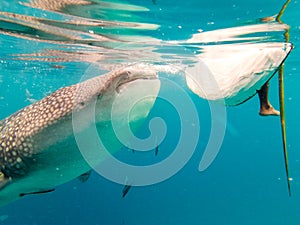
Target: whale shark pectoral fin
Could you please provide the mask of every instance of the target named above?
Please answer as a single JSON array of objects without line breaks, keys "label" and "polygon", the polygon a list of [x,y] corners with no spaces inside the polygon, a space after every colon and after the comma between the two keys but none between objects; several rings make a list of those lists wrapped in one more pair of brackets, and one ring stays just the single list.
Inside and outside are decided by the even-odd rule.
[{"label": "whale shark pectoral fin", "polygon": [[55,189],[47,189],[49,190],[45,190],[33,192],[23,193],[19,194],[20,197],[26,196],[26,195],[41,194],[47,193],[55,191]]},{"label": "whale shark pectoral fin", "polygon": [[0,171],[0,190],[4,188],[12,179],[13,178],[8,178],[4,173]]},{"label": "whale shark pectoral fin", "polygon": [[83,183],[84,182],[86,182],[89,178],[92,170],[87,171],[89,172],[84,173],[78,177],[79,181]]}]

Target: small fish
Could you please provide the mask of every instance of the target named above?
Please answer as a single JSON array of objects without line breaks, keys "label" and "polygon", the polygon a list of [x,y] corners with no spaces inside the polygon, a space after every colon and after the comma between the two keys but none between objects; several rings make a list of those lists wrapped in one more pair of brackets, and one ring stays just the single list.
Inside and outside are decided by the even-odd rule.
[{"label": "small fish", "polygon": [[125,185],[122,191],[122,197],[124,198],[127,194],[132,186],[130,185]]},{"label": "small fish", "polygon": [[26,97],[28,98],[33,96],[33,94],[31,94],[29,90],[26,88],[25,91]]},{"label": "small fish", "polygon": [[37,102],[37,100],[31,97],[34,95],[31,93],[30,92],[27,88],[25,89],[26,101],[28,101],[32,104],[36,102]]},{"label": "small fish", "polygon": [[24,193],[20,193],[19,196],[22,197],[26,195],[39,194],[47,193],[55,191],[55,189],[48,189],[50,190],[46,190],[34,192]]},{"label": "small fish", "polygon": [[159,155],[158,154],[159,149],[159,145],[157,145],[155,149],[155,156]]},{"label": "small fish", "polygon": [[37,99],[30,98],[26,98],[26,100],[30,102],[32,104],[38,101]]},{"label": "small fish", "polygon": [[124,146],[122,149],[129,151],[131,150],[133,154],[134,152],[135,154],[135,149],[134,149]]},{"label": "small fish", "polygon": [[89,172],[84,173],[78,177],[79,181],[83,183],[87,181],[89,179],[91,172],[91,170],[87,171]]},{"label": "small fish", "polygon": [[51,65],[51,67],[57,69],[62,69],[66,67],[61,65],[55,64],[53,65]]}]

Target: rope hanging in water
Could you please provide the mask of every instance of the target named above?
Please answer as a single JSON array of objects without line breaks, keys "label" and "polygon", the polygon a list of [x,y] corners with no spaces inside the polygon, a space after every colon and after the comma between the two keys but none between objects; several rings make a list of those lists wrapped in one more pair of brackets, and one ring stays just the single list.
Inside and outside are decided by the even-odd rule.
[{"label": "rope hanging in water", "polygon": [[288,156],[286,140],[286,133],[285,118],[284,99],[284,83],[283,79],[284,69],[284,65],[281,65],[281,66],[278,73],[279,75],[279,94],[280,112],[281,130],[282,136],[284,156],[285,166],[286,176],[288,188],[289,196],[291,196],[291,191],[290,178],[288,164]]},{"label": "rope hanging in water", "polygon": [[[288,192],[290,197],[291,195],[291,189],[290,180],[291,180],[289,171],[288,162],[288,154],[286,136],[285,114],[284,99],[284,82],[283,78],[284,70],[284,64],[282,64],[279,69],[278,73],[279,89],[279,95],[280,113],[281,131],[282,135],[283,149],[285,165],[286,177],[288,188]],[[276,19],[279,23],[283,23],[281,21],[281,17],[290,1],[291,0],[287,0],[281,9],[279,13],[276,18]],[[288,30],[287,30],[284,35],[286,43],[287,42],[289,41],[289,35]]]}]

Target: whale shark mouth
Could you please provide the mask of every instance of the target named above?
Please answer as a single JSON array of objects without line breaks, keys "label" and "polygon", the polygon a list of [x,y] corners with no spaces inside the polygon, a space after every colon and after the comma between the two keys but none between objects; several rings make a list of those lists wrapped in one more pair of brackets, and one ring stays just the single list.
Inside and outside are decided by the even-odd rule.
[{"label": "whale shark mouth", "polygon": [[122,81],[117,85],[116,90],[116,91],[118,94],[122,92],[132,83],[134,82],[141,81],[154,80],[159,78],[156,76],[150,76],[148,77],[135,77],[131,79]]},{"label": "whale shark mouth", "polygon": [[118,80],[116,80],[115,86],[114,86],[117,93],[119,93],[123,91],[130,84],[137,81],[137,80],[144,81],[158,79],[158,74],[156,68],[147,64],[143,64],[133,65],[132,65],[128,67],[124,70],[118,73]]}]

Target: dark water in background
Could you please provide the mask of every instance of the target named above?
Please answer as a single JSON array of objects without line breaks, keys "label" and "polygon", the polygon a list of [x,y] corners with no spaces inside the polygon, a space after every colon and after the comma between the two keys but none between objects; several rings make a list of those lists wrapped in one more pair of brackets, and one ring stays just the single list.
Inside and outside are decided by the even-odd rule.
[{"label": "dark water in background", "polygon": [[[216,159],[210,167],[202,173],[197,170],[210,130],[210,114],[207,102],[199,98],[187,90],[197,107],[201,126],[201,136],[197,148],[190,161],[176,175],[161,183],[144,187],[133,187],[125,198],[122,198],[122,186],[109,181],[93,172],[87,183],[82,184],[76,180],[61,186],[54,193],[27,197],[0,209],[0,224],[13,225],[66,224],[113,225],[117,224],[136,225],[200,224],[207,225],[224,224],[228,225],[287,224],[300,224],[300,186],[298,181],[300,176],[299,131],[299,114],[297,110],[300,100],[297,94],[299,70],[299,53],[298,49],[300,25],[298,21],[300,5],[299,1],[291,1],[281,20],[290,26],[290,40],[295,47],[285,63],[285,86],[286,118],[290,168],[292,180],[292,197],[288,197],[285,176],[279,118],[275,117],[262,118],[258,116],[258,101],[257,96],[240,106],[227,108],[227,128],[222,147]],[[51,33],[47,30],[33,28],[17,22],[6,21],[1,13],[1,29],[0,39],[1,47],[0,70],[1,87],[0,98],[0,117],[5,117],[30,103],[29,98],[38,99],[60,87],[78,82],[92,61],[100,61],[99,55],[87,59],[89,55],[100,52],[107,57],[110,48],[104,48],[98,41],[87,38],[70,38]],[[92,6],[76,6],[67,8],[67,13],[87,18],[114,21],[140,22],[162,25],[157,29],[152,30],[146,29],[134,30],[121,27],[103,31],[109,37],[128,34],[146,36],[164,40],[181,40],[189,38],[200,29],[205,31],[241,25],[278,13],[285,1],[200,1],[194,0],[177,2],[171,1],[139,1],[135,0],[126,2],[144,7],[150,10],[139,12],[116,10],[95,1]],[[157,160],[166,158],[176,143],[178,118],[169,106],[158,101],[150,115],[164,117],[169,127],[167,140],[161,144]],[[1,1],[0,6],[1,12],[12,12],[43,18],[59,20],[66,18],[63,14],[26,7],[19,2]],[[271,82],[270,98],[274,106],[278,107],[278,86],[276,76]],[[84,51],[84,59],[71,57],[72,53]],[[29,60],[19,60],[10,54],[32,54],[24,56]],[[66,43],[74,43],[73,49],[66,48]],[[62,27],[73,29],[73,25],[63,24]],[[90,34],[87,27],[82,27],[85,33]],[[46,50],[57,50],[62,52],[52,53]],[[107,62],[114,62],[114,58],[110,59],[104,58]],[[148,135],[146,129],[139,135]],[[172,53],[176,53],[175,48],[169,48]],[[42,52],[46,55],[31,55]],[[189,56],[180,52],[184,58]],[[24,22],[30,24],[31,20]]]}]

